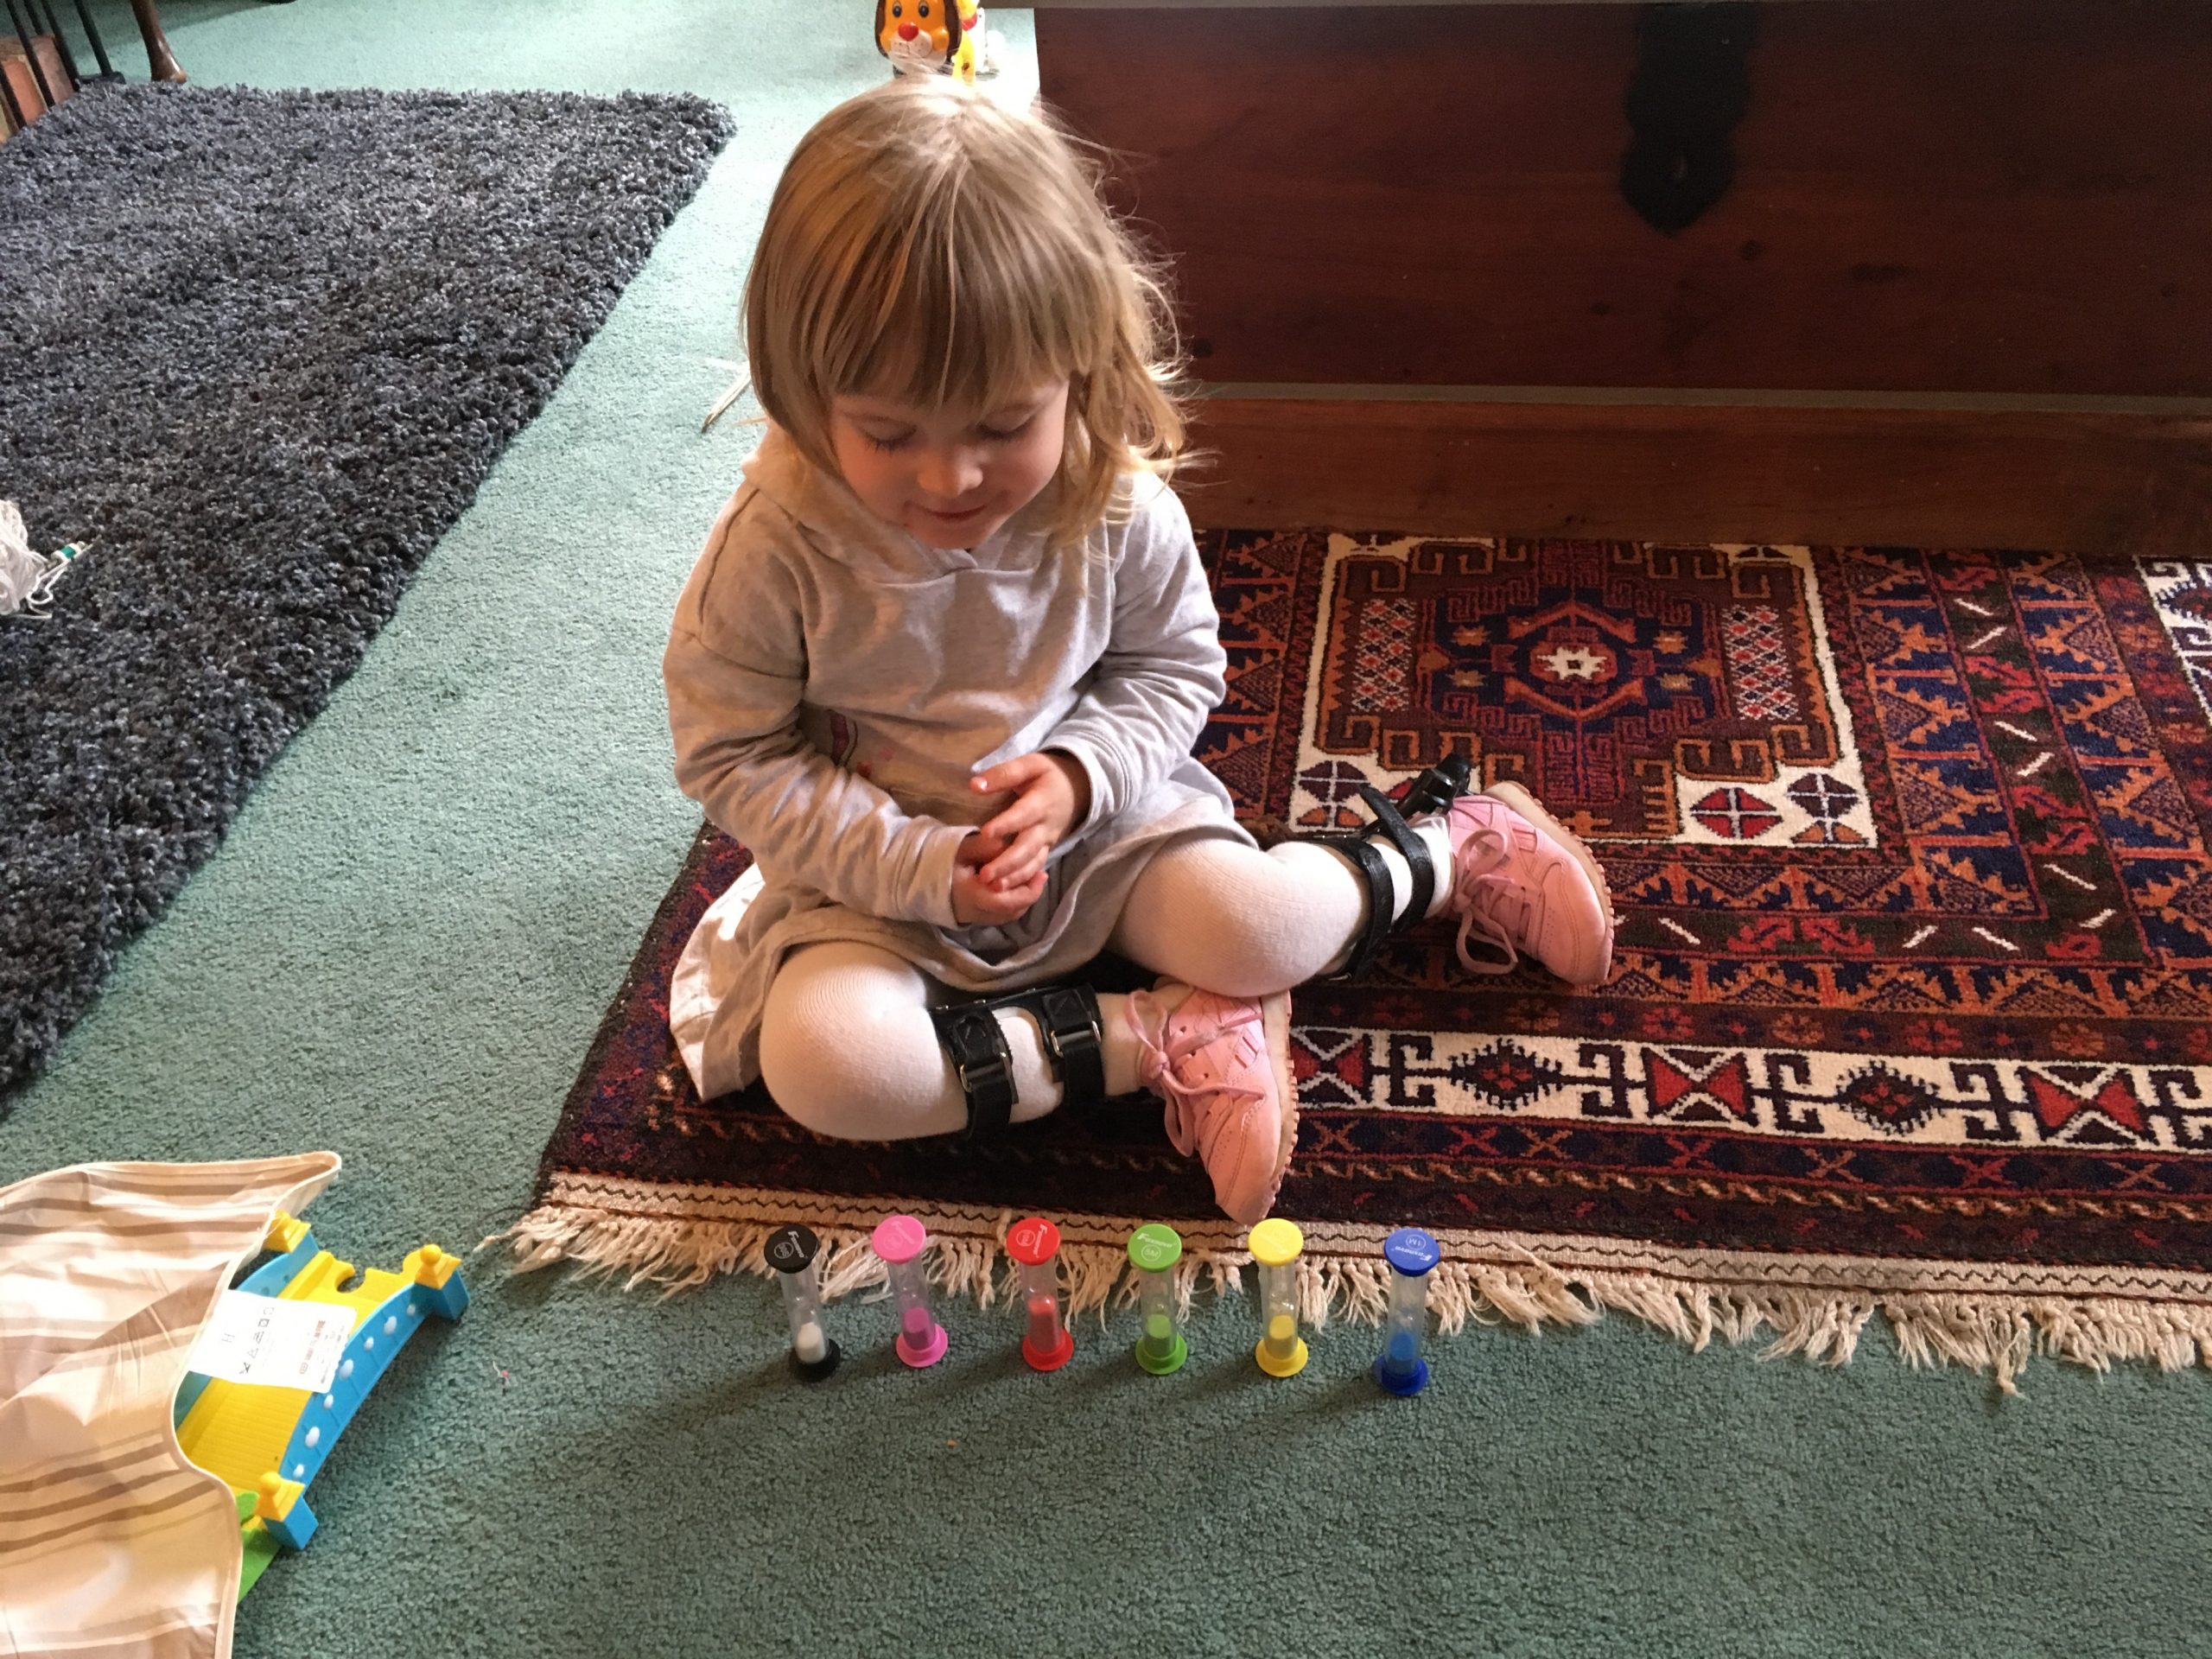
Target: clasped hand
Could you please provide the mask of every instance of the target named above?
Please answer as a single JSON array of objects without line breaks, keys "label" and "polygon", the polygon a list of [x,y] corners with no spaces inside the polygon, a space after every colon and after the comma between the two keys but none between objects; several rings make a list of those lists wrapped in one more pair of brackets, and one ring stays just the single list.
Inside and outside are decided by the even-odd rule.
[{"label": "clasped hand", "polygon": [[1012,759],[973,777],[970,787],[980,796],[1013,791],[1013,802],[966,836],[957,854],[951,897],[955,919],[963,926],[1005,925],[1020,917],[1043,896],[1047,879],[1046,859],[1090,809],[1088,779],[1081,766],[1069,755],[1039,751]]}]

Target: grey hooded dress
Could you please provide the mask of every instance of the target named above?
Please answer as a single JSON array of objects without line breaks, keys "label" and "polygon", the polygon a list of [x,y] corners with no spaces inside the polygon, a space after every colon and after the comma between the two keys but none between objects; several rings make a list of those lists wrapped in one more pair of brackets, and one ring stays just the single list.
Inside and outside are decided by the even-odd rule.
[{"label": "grey hooded dress", "polygon": [[[1147,476],[1123,480],[1123,510],[1075,545],[1048,542],[1043,499],[972,550],[940,551],[874,517],[840,480],[813,467],[772,426],[716,522],[678,603],[664,663],[678,783],[715,823],[753,850],[756,867],[712,906],[685,947],[671,988],[671,1025],[700,1095],[709,1098],[753,1081],[766,990],[787,953],[816,941],[868,942],[903,957],[943,986],[972,993],[1014,988],[1067,976],[1103,950],[1145,863],[1166,845],[1208,837],[1249,843],[1221,784],[1191,756],[1196,736],[1224,690],[1225,653],[1186,516],[1173,491]],[[950,908],[956,853],[965,835],[1011,798],[974,794],[972,774],[1012,757],[1049,747],[1071,755],[1089,776],[1089,817],[1054,853],[1045,896],[1010,925],[961,928]]]}]

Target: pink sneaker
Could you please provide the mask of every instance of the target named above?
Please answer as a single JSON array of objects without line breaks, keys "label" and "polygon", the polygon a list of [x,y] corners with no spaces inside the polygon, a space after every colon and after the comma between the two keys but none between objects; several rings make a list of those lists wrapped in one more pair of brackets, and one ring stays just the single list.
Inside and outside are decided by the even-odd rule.
[{"label": "pink sneaker", "polygon": [[1178,1151],[1199,1156],[1213,1182],[1217,1203],[1231,1219],[1249,1224],[1268,1216],[1287,1167],[1296,1132],[1295,1094],[1288,1059],[1289,996],[1284,993],[1261,999],[1234,999],[1195,988],[1170,1013],[1155,993],[1176,982],[1162,979],[1152,992],[1138,991],[1129,998],[1130,1023],[1140,1044],[1140,1081],[1164,1099],[1166,1130]]},{"label": "pink sneaker", "polygon": [[[1446,908],[1461,919],[1457,945],[1459,960],[1472,973],[1509,972],[1524,950],[1573,987],[1587,989],[1604,982],[1609,974],[1615,921],[1602,868],[1583,843],[1548,814],[1520,785],[1508,782],[1453,800],[1444,817],[1453,854],[1452,892]],[[1503,949],[1503,960],[1478,960],[1467,950],[1471,934]]]}]

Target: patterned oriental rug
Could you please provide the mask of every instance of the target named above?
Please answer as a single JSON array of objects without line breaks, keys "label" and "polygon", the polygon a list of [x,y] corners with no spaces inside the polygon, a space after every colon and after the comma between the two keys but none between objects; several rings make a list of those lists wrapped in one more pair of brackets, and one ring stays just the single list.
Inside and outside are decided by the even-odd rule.
[{"label": "patterned oriental rug", "polygon": [[[2095,1366],[2135,1357],[2176,1368],[2212,1356],[2212,565],[1920,550],[1416,539],[1233,531],[1208,538],[1232,679],[1199,749],[1263,836],[1357,825],[1360,781],[1395,788],[1454,747],[1488,780],[1518,779],[1596,846],[1621,911],[1616,976],[1595,994],[1570,994],[1536,969],[1475,982],[1459,970],[1444,925],[1404,936],[1357,982],[1312,985],[1294,997],[1300,1147],[1276,1210],[1304,1227],[1308,1315],[1379,1311],[1383,1233],[1414,1223],[1443,1242],[1433,1300],[1448,1331],[1484,1308],[1527,1324],[1629,1310],[1694,1344],[1770,1332],[1777,1348],[1841,1363],[1878,1309],[1910,1360],[1988,1367],[2005,1387],[2037,1350]],[[545,1152],[537,1204],[507,1236],[528,1266],[566,1259],[672,1283],[762,1262],[768,1228],[802,1220],[833,1240],[832,1289],[871,1277],[866,1230],[893,1208],[928,1222],[944,1282],[988,1297],[1004,1288],[996,1245],[1009,1218],[1035,1210],[1062,1223],[1077,1307],[1113,1294],[1129,1228],[1166,1219],[1186,1235],[1185,1276],[1232,1287],[1245,1255],[1196,1167],[1168,1149],[1152,1101],[1055,1116],[994,1144],[834,1145],[800,1130],[760,1094],[697,1101],[664,1030],[666,981],[690,927],[747,857],[708,831],[657,915]]]}]

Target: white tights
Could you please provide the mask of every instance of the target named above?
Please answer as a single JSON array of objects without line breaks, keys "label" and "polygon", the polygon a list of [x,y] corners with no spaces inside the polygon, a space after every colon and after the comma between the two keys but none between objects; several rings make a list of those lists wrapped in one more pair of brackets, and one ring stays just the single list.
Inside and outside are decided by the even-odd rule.
[{"label": "white tights", "polygon": [[[770,1094],[785,1113],[816,1133],[841,1139],[887,1140],[952,1133],[966,1126],[967,1103],[930,1016],[932,982],[903,958],[869,944],[828,942],[802,948],[786,957],[766,997],[760,1047],[760,1071]],[[1254,997],[1286,991],[1341,964],[1367,918],[1366,883],[1347,858],[1319,845],[1287,842],[1266,852],[1224,840],[1171,846],[1154,857],[1133,887],[1111,941],[1115,951],[1153,973],[1233,997]],[[1013,1058],[1017,1095],[1012,1119],[1023,1122],[1052,1111],[1061,1101],[1035,1020],[1015,1009],[996,1014]],[[1138,1087],[1138,1051],[1122,995],[1100,995],[1107,1090],[1120,1095]],[[1432,913],[1448,895],[1450,855],[1440,828],[1421,825],[1440,880]],[[1393,880],[1395,916],[1410,902],[1411,873],[1396,849],[1376,841]]]}]

